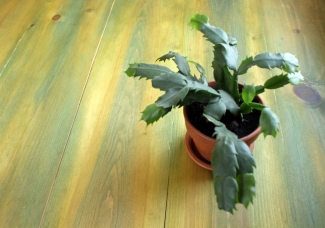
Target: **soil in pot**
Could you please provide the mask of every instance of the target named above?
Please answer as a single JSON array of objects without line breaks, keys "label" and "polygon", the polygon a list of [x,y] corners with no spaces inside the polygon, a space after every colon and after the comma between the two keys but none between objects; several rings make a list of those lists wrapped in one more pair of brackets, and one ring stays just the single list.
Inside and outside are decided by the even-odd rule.
[{"label": "soil in pot", "polygon": [[[259,119],[261,112],[254,109],[251,113],[243,115],[243,122],[240,116],[236,117],[227,111],[220,121],[225,124],[228,129],[234,133],[240,138],[244,137],[255,131],[259,124]],[[197,129],[202,133],[212,138],[214,131],[214,124],[206,120],[206,119],[203,115],[205,105],[199,102],[196,102],[188,106],[188,117],[193,126]]]}]

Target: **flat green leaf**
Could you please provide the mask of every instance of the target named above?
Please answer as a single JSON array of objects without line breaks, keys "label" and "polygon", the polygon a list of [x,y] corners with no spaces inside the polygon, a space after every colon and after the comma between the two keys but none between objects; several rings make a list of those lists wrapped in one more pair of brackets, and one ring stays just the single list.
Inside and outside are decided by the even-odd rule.
[{"label": "flat green leaf", "polygon": [[[152,85],[154,88],[158,88],[163,91],[166,91],[172,88],[183,88],[184,86],[188,86],[189,90],[197,92],[201,92],[197,95],[199,99],[202,94],[206,94],[205,96],[215,97],[219,97],[220,95],[217,91],[207,85],[205,85],[196,81],[193,81],[188,79],[184,76],[178,73],[169,73],[167,74],[163,74],[159,76],[156,76],[152,81]],[[192,98],[195,99],[195,93],[191,93]]]},{"label": "flat green leaf", "polygon": [[236,179],[238,184],[238,190],[239,188],[238,195],[238,201],[245,206],[246,209],[250,203],[253,203],[253,199],[255,195],[256,190],[255,187],[255,179],[253,174],[251,173],[247,174],[242,174],[238,175]]},{"label": "flat green leaf", "polygon": [[200,83],[205,85],[209,85],[208,84],[207,80],[204,74],[201,74],[199,80]]},{"label": "flat green leaf", "polygon": [[220,94],[215,90],[208,86],[209,85],[202,84],[198,82],[187,80],[185,80],[187,84],[187,85],[190,90],[187,95],[184,99],[183,101],[179,102],[178,106],[182,106],[190,104],[194,102],[199,102],[207,104],[208,103],[212,100],[217,99],[215,98],[220,97]]},{"label": "flat green leaf", "polygon": [[165,94],[160,97],[159,98],[155,103],[159,106],[164,108],[168,108],[174,106],[176,106],[179,102],[183,100],[189,91],[189,88],[186,86],[182,88],[174,88],[167,90]]},{"label": "flat green leaf", "polygon": [[204,113],[218,120],[220,120],[225,113],[226,111],[226,105],[222,102],[220,98],[217,98],[212,101],[211,101],[205,106]]},{"label": "flat green leaf", "polygon": [[255,96],[256,90],[255,92],[255,87],[252,83],[252,85],[249,85],[245,84],[242,91],[242,98],[245,103],[249,103],[252,102]]},{"label": "flat green leaf", "polygon": [[223,43],[224,44],[228,44],[228,40],[229,40],[227,33],[220,28],[210,25],[208,22],[204,23],[199,23],[201,22],[197,23],[199,26],[197,30],[201,31],[204,35],[211,43],[215,44],[219,44]]},{"label": "flat green leaf", "polygon": [[214,99],[215,95],[210,94],[210,93],[203,90],[197,92],[193,90],[192,91],[190,90],[187,95],[184,99],[184,100],[179,103],[179,107],[180,106],[188,105],[194,102],[209,103],[211,99]]},{"label": "flat green leaf", "polygon": [[209,19],[206,15],[200,14],[194,14],[196,15],[192,15],[191,18],[190,22],[187,24],[191,27],[197,30],[200,30],[203,25],[207,23],[208,23]]},{"label": "flat green leaf", "polygon": [[208,19],[205,15],[197,14],[192,16],[189,25],[193,28],[198,30],[202,32],[209,42],[215,44],[214,53],[215,58],[213,66],[214,64],[218,68],[226,66],[233,70],[237,70],[237,65],[238,53],[237,49],[235,45],[237,43],[236,39],[232,37],[227,35],[227,33],[220,28],[213,26],[208,23]]},{"label": "flat green leaf", "polygon": [[225,67],[225,66],[229,67],[229,69],[236,71],[238,66],[237,64],[238,56],[238,51],[236,47],[237,46],[232,46],[228,44],[222,44],[224,43],[220,44],[219,44],[214,47],[214,61],[213,66],[215,62],[219,66]]},{"label": "flat green leaf", "polygon": [[[223,67],[214,60],[212,63],[213,71],[214,79],[216,82],[215,89],[223,89],[228,91],[225,83],[224,82],[226,76],[225,75]],[[231,75],[230,72],[229,74]]]},{"label": "flat green leaf", "polygon": [[[226,128],[224,124],[210,116],[203,114],[207,119],[216,125],[215,130],[218,142],[213,149],[212,159],[211,163],[213,168],[213,175],[215,183],[215,192],[217,196],[218,208],[232,213],[238,200],[247,207],[248,203],[252,201],[252,197],[251,196],[255,194],[255,180],[253,183],[252,181],[250,173],[253,173],[253,167],[255,167],[255,162],[248,146],[244,142],[237,138],[237,136]],[[249,175],[240,175],[236,181],[235,177],[237,172],[241,174],[249,173]],[[237,181],[240,183],[240,193],[238,193],[238,188]]]},{"label": "flat green leaf", "polygon": [[213,64],[213,68],[215,67],[214,64],[214,63],[222,67],[227,66],[227,63],[225,58],[223,52],[225,52],[225,48],[221,45],[215,45],[213,50],[214,56]]},{"label": "flat green leaf", "polygon": [[264,92],[264,86],[263,85],[259,85],[255,87],[255,91],[256,95],[260,94]]},{"label": "flat green leaf", "polygon": [[129,66],[127,70],[124,72],[128,75],[126,76],[133,77],[134,77],[136,73],[138,66],[138,64],[136,63],[132,64],[129,64]]},{"label": "flat green leaf", "polygon": [[283,65],[283,61],[282,54],[278,53],[274,53],[266,52],[268,53],[263,53],[259,54],[254,57],[254,65],[255,65],[261,68],[271,69],[276,67],[281,69]]},{"label": "flat green leaf", "polygon": [[[187,58],[183,56],[178,53],[170,51],[168,54],[162,56],[157,59],[159,61],[164,61],[172,58],[175,63],[176,63],[177,67],[179,70],[179,72],[186,76],[191,76],[190,72],[190,68],[186,59]],[[190,79],[193,80],[192,76]]]},{"label": "flat green leaf", "polygon": [[285,54],[279,53],[273,53],[265,52],[267,53],[263,53],[256,55],[253,59],[253,57],[246,58],[240,65],[237,72],[239,76],[240,75],[246,73],[249,68],[253,66],[257,66],[261,68],[271,69],[272,68],[277,68],[282,69],[287,72],[290,73],[297,72],[298,70],[298,61],[292,54],[286,53]]},{"label": "flat green leaf", "polygon": [[227,129],[225,125],[223,124],[221,125],[216,125],[214,129],[214,135],[218,141],[219,140],[220,140],[225,137],[229,137],[231,140],[238,139],[236,134]]},{"label": "flat green leaf", "polygon": [[213,176],[224,176],[222,177],[229,176],[234,176],[236,175],[236,171],[239,167],[238,166],[235,146],[231,137],[226,136],[226,137],[221,138],[215,146],[213,150],[211,163],[213,168]]},{"label": "flat green leaf", "polygon": [[234,71],[237,71],[238,50],[237,50],[236,46],[232,46],[227,44],[219,44],[225,49],[221,51],[221,53],[223,56],[227,65],[229,68],[230,69]]},{"label": "flat green leaf", "polygon": [[215,193],[217,197],[218,207],[219,209],[227,211],[231,213],[233,213],[234,208],[236,211],[237,195],[238,187],[236,179],[233,177],[226,176],[228,177],[215,177],[214,179],[214,183]]},{"label": "flat green leaf", "polygon": [[262,111],[261,113],[260,120],[261,131],[263,132],[265,138],[267,135],[271,135],[275,138],[279,127],[279,120],[275,113],[273,113],[271,109],[269,107],[265,107]]},{"label": "flat green leaf", "polygon": [[227,136],[221,139],[220,139],[214,148],[212,154],[212,158],[211,162],[213,169],[213,176],[224,176],[222,177],[229,176],[235,176],[236,174],[236,170],[238,167],[235,146],[233,142],[230,137]]},{"label": "flat green leaf", "polygon": [[243,60],[238,68],[238,75],[245,74],[248,70],[248,69],[254,65],[253,62],[254,64],[254,59],[251,55],[251,57],[247,57],[247,58]]},{"label": "flat green leaf", "polygon": [[196,91],[194,92],[205,91],[207,93],[211,94],[212,96],[219,97],[220,95],[217,91],[207,85],[194,81],[188,80],[186,80],[186,82],[188,86],[190,89],[191,90]]},{"label": "flat green leaf", "polygon": [[172,107],[168,107],[170,108],[163,108],[163,110],[162,117],[163,117],[167,114],[172,110]]},{"label": "flat green leaf", "polygon": [[215,130],[215,134],[217,134],[217,139],[218,141],[213,150],[211,163],[213,168],[213,176],[230,176],[236,174],[236,170],[240,173],[252,173],[255,166],[255,162],[250,150],[246,143],[241,140],[233,133],[226,128],[224,124],[210,116],[206,114],[203,114],[208,120],[216,125]]},{"label": "flat green leaf", "polygon": [[[214,119],[207,115],[204,115],[207,119],[216,125],[216,130],[218,133],[219,138],[217,143],[214,148],[212,158],[213,175],[215,182],[215,189],[219,209],[225,210],[232,213],[232,210],[235,209],[235,205],[237,202],[237,196],[238,186],[235,179],[236,173],[252,173],[255,166],[255,162],[248,146],[235,135],[228,130],[226,128],[221,122]],[[252,192],[250,182],[250,175],[238,179],[241,186],[240,193],[238,198],[246,207],[248,206],[247,199],[251,200],[250,196]]]},{"label": "flat green leaf", "polygon": [[178,68],[181,73],[187,76],[191,75],[190,74],[190,68],[187,61],[185,57],[180,55],[181,54],[175,53],[175,57],[174,61],[177,65]]},{"label": "flat green leaf", "polygon": [[227,44],[228,38],[228,37],[225,31],[224,31],[220,28],[212,26],[208,24],[204,24],[201,28],[200,30],[204,35],[205,38],[207,38],[207,40],[214,44]]},{"label": "flat green leaf", "polygon": [[252,108],[249,104],[245,103],[242,103],[240,107],[240,108],[239,112],[243,114],[247,114],[252,112]]},{"label": "flat green leaf", "polygon": [[208,85],[208,83],[205,76],[205,70],[200,64],[196,62],[191,60],[186,60],[190,63],[191,63],[195,64],[196,68],[200,73],[200,75],[199,82],[205,85]]},{"label": "flat green leaf", "polygon": [[224,124],[215,118],[205,113],[203,113],[203,116],[207,118],[208,120],[209,121],[213,123],[214,125],[219,126],[226,126]]},{"label": "flat green leaf", "polygon": [[218,90],[218,91],[221,96],[221,100],[225,105],[228,111],[229,110],[233,115],[237,116],[239,111],[239,107],[232,96],[230,94],[223,90]]},{"label": "flat green leaf", "polygon": [[254,60],[253,56],[249,57],[248,57],[241,62],[238,68],[237,73],[239,75],[241,75],[247,73],[248,69],[252,67],[253,65],[254,67]]},{"label": "flat green leaf", "polygon": [[153,123],[163,116],[164,110],[165,109],[161,107],[154,103],[146,107],[142,114],[141,120],[144,120],[147,124],[148,125]]},{"label": "flat green leaf", "polygon": [[163,61],[166,62],[164,61],[169,60],[175,57],[175,56],[174,52],[171,52],[170,50],[170,52],[156,59],[158,60],[155,61]]},{"label": "flat green leaf", "polygon": [[264,84],[264,88],[269,89],[276,89],[282,87],[290,82],[289,81],[287,74],[282,74],[280,75],[274,76],[267,80]]},{"label": "flat green leaf", "polygon": [[155,64],[135,63],[134,64],[130,64],[128,69],[124,72],[130,77],[137,77],[139,76],[141,80],[141,78],[152,79],[157,76],[162,75],[160,74],[170,73],[172,72],[169,68]]},{"label": "flat green leaf", "polygon": [[216,136],[216,139],[219,140],[220,140],[225,137],[228,137],[232,139],[238,139],[236,134],[235,134],[227,129],[225,125],[221,122],[217,120],[211,116],[205,113],[202,115],[206,117],[208,121],[212,122],[215,126],[215,129],[214,136]]},{"label": "flat green leaf", "polygon": [[155,88],[157,88],[163,91],[166,91],[172,88],[177,88],[181,87],[181,88],[187,85],[186,80],[186,78],[182,75],[178,73],[166,73],[168,74],[164,74],[154,77],[152,80],[152,86]]},{"label": "flat green leaf", "polygon": [[249,103],[249,106],[254,109],[261,110],[263,110],[265,107],[263,104],[254,102],[250,102],[252,103]]},{"label": "flat green leaf", "polygon": [[237,45],[237,40],[233,37],[229,35],[228,36],[228,43],[231,45]]},{"label": "flat green leaf", "polygon": [[288,78],[289,82],[293,85],[297,85],[301,83],[303,80],[304,82],[304,77],[302,76],[300,72],[296,72],[298,73],[292,73],[288,74]]},{"label": "flat green leaf", "polygon": [[[215,124],[215,134],[217,135],[216,140],[217,138],[218,142],[215,146],[213,151],[212,158],[213,176],[223,176],[235,174],[234,171],[234,166],[239,173],[252,173],[255,166],[255,162],[250,150],[246,143],[239,139],[238,139],[237,135],[227,129],[225,125],[221,122],[206,114],[203,114],[209,121]],[[225,169],[226,173],[225,173],[218,169]]]},{"label": "flat green leaf", "polygon": [[237,160],[239,168],[238,168],[237,172],[242,174],[247,173],[253,173],[253,167],[257,167],[256,166],[254,159],[250,150],[247,144],[241,140],[237,138],[233,138],[232,140],[235,146],[235,148],[237,155]]},{"label": "flat green leaf", "polygon": [[[217,88],[225,91],[231,95],[231,96],[237,103],[240,97],[238,88],[238,84],[237,77],[233,76],[230,72],[227,66],[226,66],[222,68],[223,72],[223,77],[219,79],[222,81],[218,81],[218,82],[219,87]],[[217,72],[214,72],[214,76],[215,74]]]}]

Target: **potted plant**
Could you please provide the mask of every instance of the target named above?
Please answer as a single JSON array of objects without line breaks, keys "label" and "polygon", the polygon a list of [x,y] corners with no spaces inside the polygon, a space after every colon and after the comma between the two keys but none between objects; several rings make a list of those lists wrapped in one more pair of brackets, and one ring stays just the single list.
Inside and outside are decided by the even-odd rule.
[{"label": "potted plant", "polygon": [[[297,86],[303,79],[298,69],[298,60],[291,54],[271,53],[267,52],[259,54],[254,57],[248,57],[238,64],[237,40],[218,27],[214,27],[208,23],[208,17],[201,14],[196,14],[191,17],[189,26],[203,33],[205,38],[213,44],[214,59],[212,63],[215,82],[207,82],[204,68],[199,64],[175,52],[169,52],[156,60],[163,61],[171,59],[176,63],[179,72],[174,72],[167,67],[155,64],[137,63],[130,64],[125,72],[130,77],[138,77],[152,80],[152,86],[165,92],[152,104],[146,107],[142,114],[141,120],[145,121],[148,125],[158,120],[176,107],[184,107],[185,116],[189,115],[188,108],[199,105],[201,112],[198,117],[213,126],[213,134],[204,137],[212,141],[212,146],[208,147],[209,154],[206,158],[211,160],[213,171],[214,186],[219,209],[233,213],[237,203],[241,203],[247,208],[252,201],[255,194],[255,181],[253,173],[255,162],[250,150],[249,146],[257,137],[260,130],[265,136],[269,135],[276,136],[279,125],[278,117],[261,100],[258,95],[269,89],[276,89],[290,83]],[[246,84],[242,85],[238,84],[238,76],[245,74],[253,66],[269,69],[278,68],[282,70],[283,74],[272,76],[262,85]],[[238,138],[229,125],[241,125],[252,112],[258,113],[259,127],[254,128],[254,137],[247,144]],[[196,77],[190,70],[189,63],[194,64],[200,75]]]}]

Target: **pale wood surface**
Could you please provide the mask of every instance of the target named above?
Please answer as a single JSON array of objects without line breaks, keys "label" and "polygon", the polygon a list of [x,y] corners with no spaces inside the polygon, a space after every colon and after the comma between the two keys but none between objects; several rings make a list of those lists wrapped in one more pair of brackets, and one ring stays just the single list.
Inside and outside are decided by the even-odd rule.
[{"label": "pale wood surface", "polygon": [[[0,183],[0,227],[272,227],[325,227],[325,179],[324,175],[325,155],[325,99],[325,3],[321,0],[298,1],[280,0],[231,0],[199,1],[171,0],[157,1],[139,0],[39,1],[31,0],[26,3],[16,0],[1,0],[0,5]],[[221,27],[236,38],[241,59],[264,51],[293,53],[299,58],[302,74],[306,77],[305,84],[316,90],[323,99],[315,105],[299,99],[290,86],[263,94],[265,101],[278,115],[281,121],[281,129],[276,139],[260,137],[255,144],[257,195],[253,206],[246,210],[240,206],[234,215],[217,210],[210,172],[197,166],[187,155],[184,143],[185,130],[181,110],[175,111],[150,127],[138,121],[145,106],[155,101],[160,92],[152,89],[149,81],[129,79],[123,72],[131,62],[154,62],[156,58],[173,49],[204,65],[211,80],[212,78],[211,62],[212,58],[211,46],[200,34],[186,26],[190,16],[197,12],[204,13],[210,16],[211,23]],[[272,73],[262,70],[252,69],[250,73],[240,78],[241,82],[263,83]]]}]

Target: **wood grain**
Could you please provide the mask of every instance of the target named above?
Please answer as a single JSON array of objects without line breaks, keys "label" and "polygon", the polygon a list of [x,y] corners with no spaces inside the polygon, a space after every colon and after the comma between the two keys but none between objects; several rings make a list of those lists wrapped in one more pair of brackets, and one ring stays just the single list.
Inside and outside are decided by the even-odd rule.
[{"label": "wood grain", "polygon": [[[99,11],[99,18],[85,11],[92,6],[82,1],[56,1],[43,4],[34,4],[34,8],[29,11],[30,15],[28,23],[35,25],[24,30],[18,26],[14,27],[16,34],[15,40],[20,40],[13,44],[9,43],[11,47],[6,59],[2,59],[0,84],[1,96],[0,161],[0,220],[3,227],[37,227],[40,222],[68,137],[92,62],[109,12],[109,7]],[[20,13],[25,14],[24,8],[19,6],[18,0],[8,11],[4,17],[2,26],[11,34],[11,23],[6,23]],[[60,20],[52,20],[53,16],[61,14]],[[99,6],[93,2],[93,6]],[[95,34],[93,37],[88,34]]]},{"label": "wood grain", "polygon": [[[300,1],[286,0],[261,0],[239,1],[232,0],[200,1],[168,0],[162,1],[128,0],[52,1],[30,1],[23,6],[18,0],[1,2],[0,15],[0,42],[5,44],[0,56],[0,227],[229,227],[323,227],[325,211],[325,181],[323,169],[325,158],[325,132],[322,127],[325,123],[325,68],[323,64],[325,60],[325,14],[325,3],[321,0]],[[214,193],[211,172],[198,167],[187,155],[184,143],[185,129],[181,110],[176,110],[151,127],[139,121],[142,110],[149,104],[154,102],[161,93],[151,88],[150,81],[129,79],[124,72],[129,63],[138,62],[154,63],[155,59],[171,50],[176,51],[202,64],[205,68],[209,79],[213,79],[211,66],[212,56],[211,46],[199,32],[192,30],[186,25],[191,15],[197,12],[209,15],[211,22],[237,38],[240,59],[263,52],[289,52],[295,54],[300,62],[300,69],[305,78],[304,84],[320,94],[321,100],[317,103],[309,103],[297,97],[290,85],[275,91],[268,91],[261,96],[280,118],[281,128],[276,139],[260,136],[255,145],[257,193],[254,204],[247,209],[239,206],[234,215],[218,210]],[[261,84],[277,71],[271,72],[254,68],[240,78],[241,82]],[[164,63],[175,69],[172,61]]]}]

